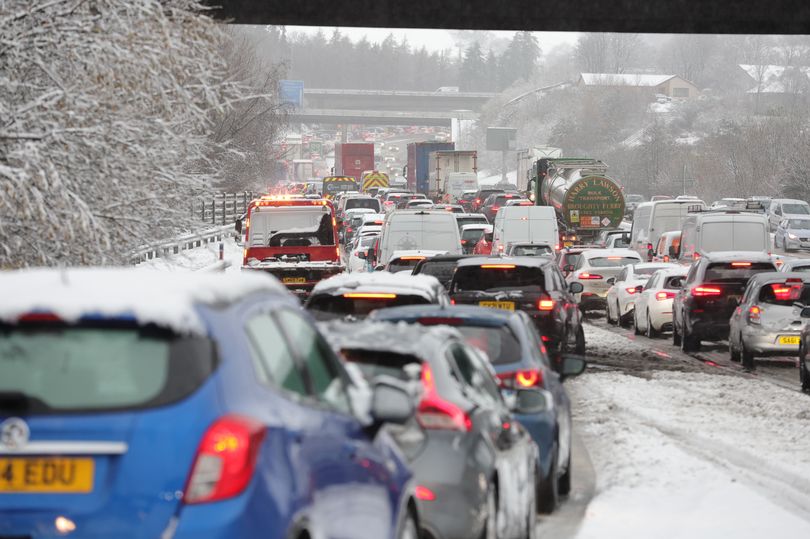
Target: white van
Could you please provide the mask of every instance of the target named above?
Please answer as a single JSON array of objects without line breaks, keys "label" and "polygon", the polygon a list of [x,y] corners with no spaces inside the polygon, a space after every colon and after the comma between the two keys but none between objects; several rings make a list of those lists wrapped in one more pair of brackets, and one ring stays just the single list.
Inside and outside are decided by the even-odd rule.
[{"label": "white van", "polygon": [[652,261],[654,254],[654,248],[657,244],[660,236],[666,232],[681,230],[684,222],[691,212],[706,210],[706,204],[700,199],[687,199],[685,200],[661,200],[639,204],[634,212],[631,233],[630,247],[640,254],[643,260]]},{"label": "white van", "polygon": [[493,224],[493,235],[492,254],[501,254],[507,251],[510,243],[525,243],[546,244],[556,251],[559,245],[559,233],[557,220],[554,208],[550,206],[505,206],[498,209]]},{"label": "white van", "polygon": [[462,250],[458,226],[454,214],[443,210],[439,211],[409,210],[397,210],[387,215],[383,223],[375,265],[386,265],[395,251],[414,250],[428,250],[443,251],[449,254],[462,254]]},{"label": "white van", "polygon": [[683,225],[678,256],[678,260],[683,263],[690,263],[700,256],[713,252],[734,251],[759,252],[769,254],[772,250],[767,218],[759,213],[749,213],[737,211],[719,211],[693,214],[686,219]]},{"label": "white van", "polygon": [[786,218],[798,217],[805,218],[810,217],[810,205],[805,201],[794,199],[771,199],[768,211],[770,231],[775,231],[781,221]]}]

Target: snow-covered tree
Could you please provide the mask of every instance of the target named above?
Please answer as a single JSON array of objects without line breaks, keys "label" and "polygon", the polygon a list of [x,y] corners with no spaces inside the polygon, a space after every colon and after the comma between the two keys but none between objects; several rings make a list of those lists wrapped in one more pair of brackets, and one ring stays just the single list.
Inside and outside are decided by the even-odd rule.
[{"label": "snow-covered tree", "polygon": [[195,225],[190,210],[190,199],[207,194],[219,177],[220,163],[214,158],[224,151],[239,152],[226,137],[215,142],[211,137],[215,121],[251,96],[251,88],[229,77],[221,51],[228,36],[193,0],[0,0],[0,267],[127,262],[127,252],[142,243],[171,236]]}]

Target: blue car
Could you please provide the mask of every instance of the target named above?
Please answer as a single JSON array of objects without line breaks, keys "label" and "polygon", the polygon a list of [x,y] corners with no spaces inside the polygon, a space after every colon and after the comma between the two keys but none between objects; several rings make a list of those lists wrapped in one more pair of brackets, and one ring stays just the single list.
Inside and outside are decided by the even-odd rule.
[{"label": "blue car", "polygon": [[560,375],[552,367],[545,347],[529,315],[522,311],[509,311],[473,306],[452,306],[446,307],[426,305],[380,309],[371,313],[370,320],[453,326],[463,334],[467,342],[487,354],[502,387],[512,389],[536,389],[548,391],[553,397],[554,406],[550,409],[530,414],[514,414],[530,434],[540,449],[536,480],[537,490],[536,500],[538,510],[547,513],[552,512],[558,504],[559,496],[568,494],[571,486],[571,420],[570,401],[562,384],[563,378],[581,373],[585,367],[584,360],[574,357],[564,357]]},{"label": "blue car", "polygon": [[263,273],[244,275],[165,273],[120,269],[20,271],[0,273],[0,403],[0,537],[140,538],[417,539],[418,524],[412,479],[396,444],[381,426],[386,421],[405,423],[413,414],[410,395],[394,386],[360,387],[341,364],[298,303],[276,280]]}]

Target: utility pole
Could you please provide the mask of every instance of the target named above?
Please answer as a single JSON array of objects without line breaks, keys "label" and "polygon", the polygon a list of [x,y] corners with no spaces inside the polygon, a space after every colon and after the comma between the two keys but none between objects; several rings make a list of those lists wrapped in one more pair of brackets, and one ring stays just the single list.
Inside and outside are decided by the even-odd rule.
[{"label": "utility pole", "polygon": [[507,150],[502,150],[502,175],[501,182],[505,184],[506,182],[507,184]]}]

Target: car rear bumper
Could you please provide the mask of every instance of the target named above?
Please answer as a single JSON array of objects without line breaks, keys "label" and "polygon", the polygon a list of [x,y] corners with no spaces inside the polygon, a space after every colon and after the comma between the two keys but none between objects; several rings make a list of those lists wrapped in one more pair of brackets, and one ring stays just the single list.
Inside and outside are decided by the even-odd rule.
[{"label": "car rear bumper", "polygon": [[665,330],[671,330],[673,313],[672,312],[672,300],[664,300],[660,301],[656,300],[657,305],[652,304],[648,305],[648,312],[653,328],[660,331]]},{"label": "car rear bumper", "polygon": [[578,295],[578,304],[582,310],[595,309],[604,309],[606,306],[606,292],[602,293],[597,293],[585,291]]},{"label": "car rear bumper", "polygon": [[792,332],[788,331],[769,331],[748,326],[743,329],[741,333],[743,342],[746,348],[757,355],[790,356],[798,356],[799,350],[799,344],[779,344],[780,337],[800,337],[799,331]]},{"label": "car rear bumper", "polygon": [[719,341],[726,340],[729,335],[730,325],[729,321],[731,313],[721,315],[717,315],[705,313],[694,313],[694,311],[688,321],[688,328],[691,334],[701,340],[714,341]]}]

